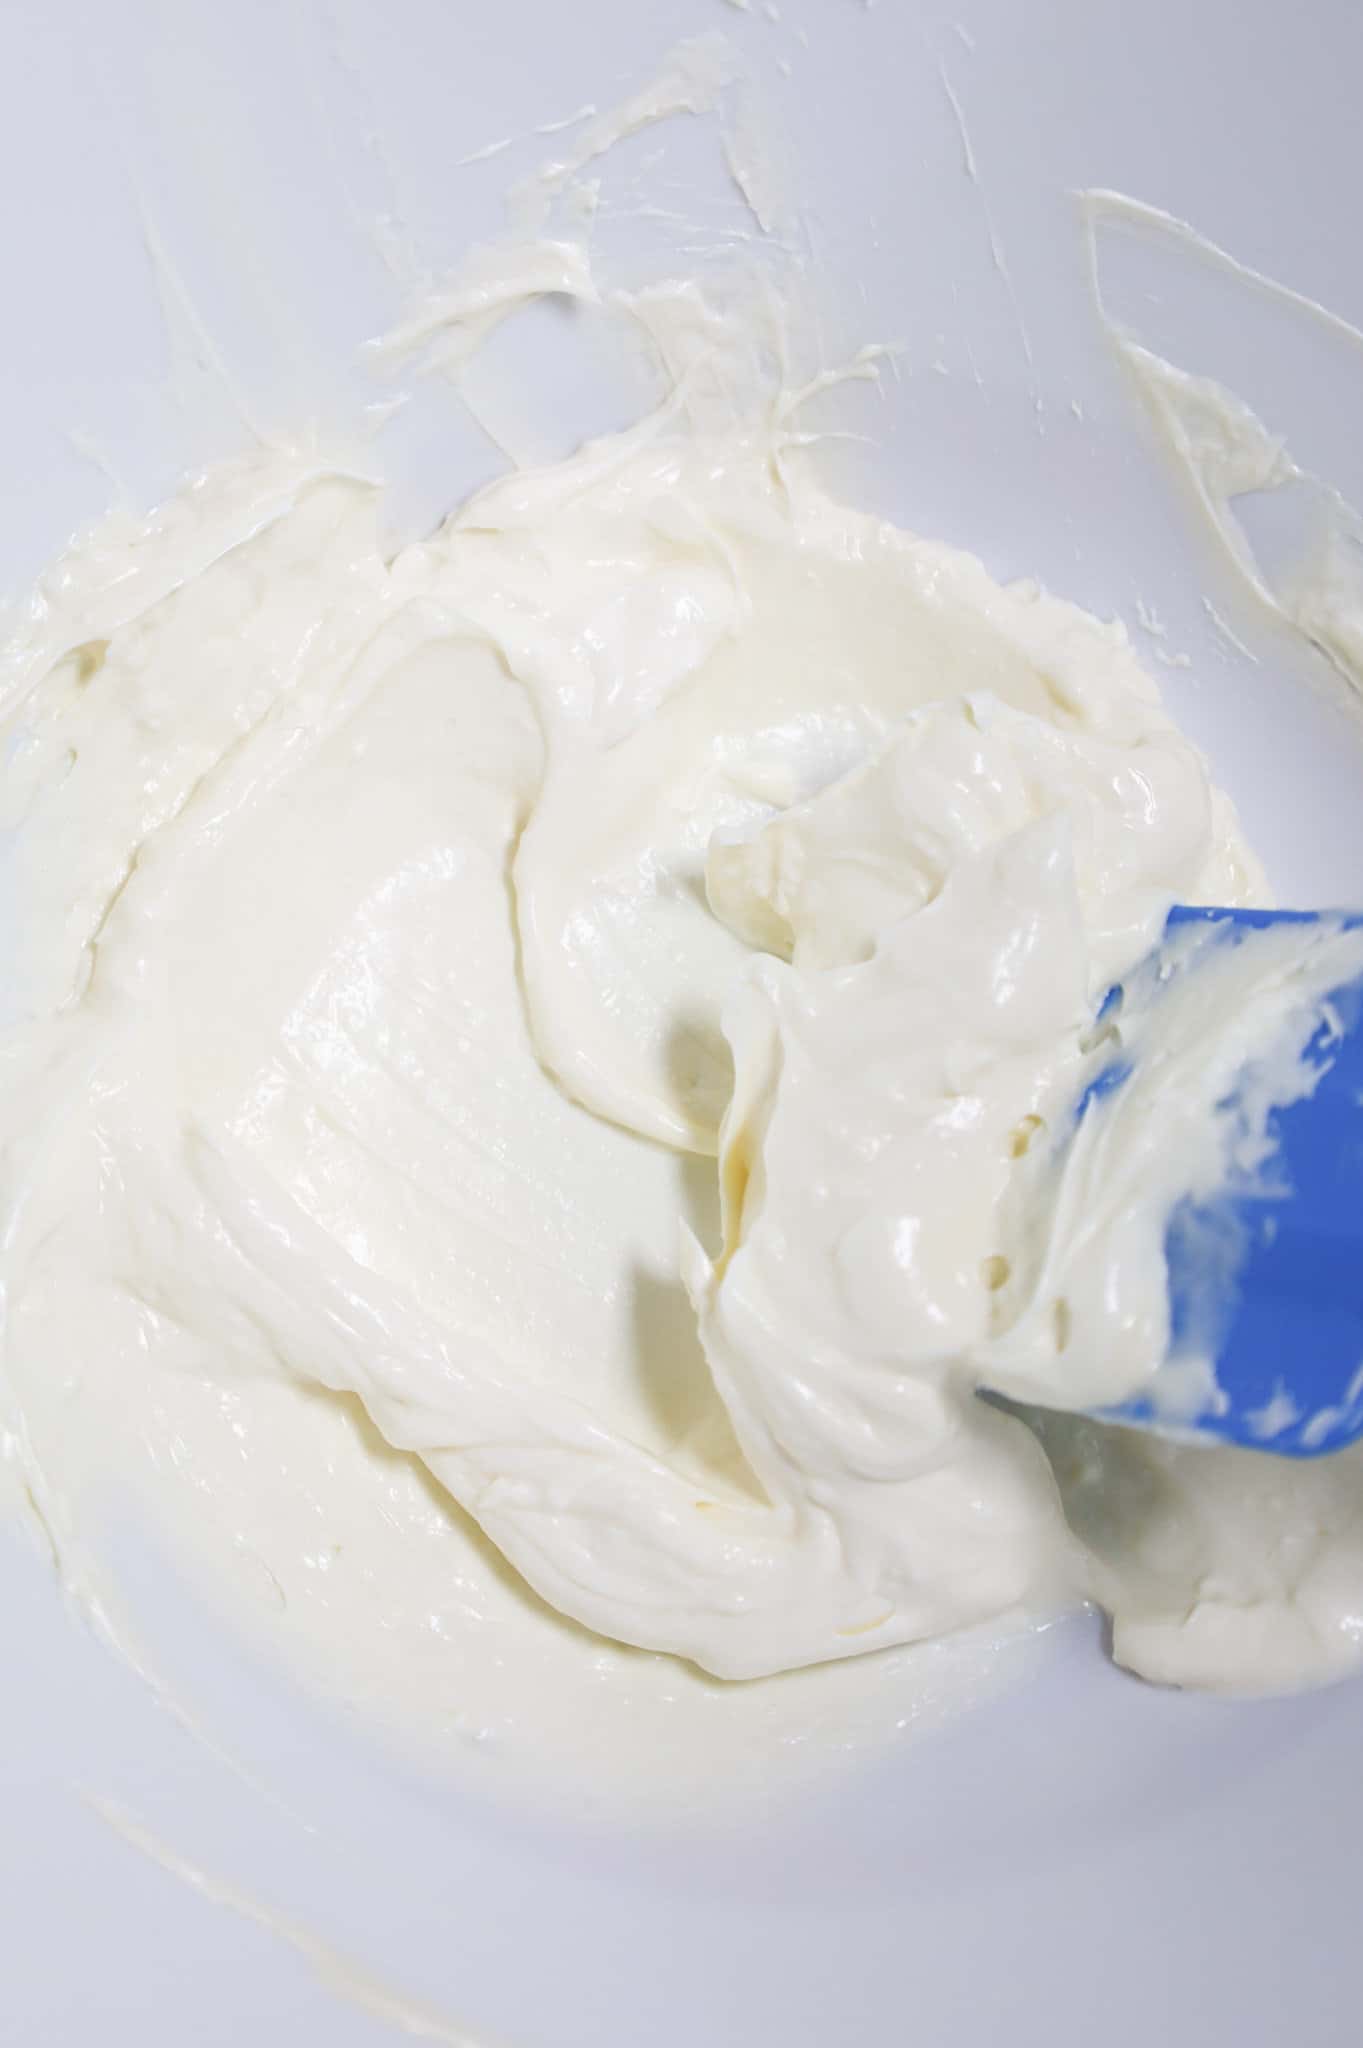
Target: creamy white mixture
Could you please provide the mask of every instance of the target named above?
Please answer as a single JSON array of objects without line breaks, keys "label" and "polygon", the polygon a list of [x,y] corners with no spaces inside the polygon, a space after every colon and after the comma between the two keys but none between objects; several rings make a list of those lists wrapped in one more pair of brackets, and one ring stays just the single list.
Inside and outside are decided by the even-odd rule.
[{"label": "creamy white mixture", "polygon": [[[1129,1088],[1070,1144],[1075,1103],[1112,1048],[1097,1008],[1155,942],[1171,902],[1254,902],[1263,884],[1230,810],[1116,627],[823,495],[766,341],[690,283],[624,309],[653,339],[671,380],[664,404],[632,430],[480,493],[431,538],[384,558],[376,487],[281,450],[211,473],[144,522],[114,521],[54,568],[3,661],[8,892],[20,927],[1,1094],[5,1443],[72,1581],[104,1599],[90,1534],[111,1487],[147,1497],[311,1663],[386,1709],[412,1703],[474,1741],[570,1719],[601,1749],[725,1719],[742,1744],[839,1745],[930,1711],[947,1639],[977,1623],[1003,1632],[1088,1597],[1110,1609],[1118,1657],[1160,1680],[1250,1690],[1319,1682],[1358,1662],[1363,1610],[1363,1455],[1308,1466],[1175,1445],[980,1400],[979,1386],[1051,1411],[1119,1399],[1150,1379],[1168,1336],[1161,1234],[1172,1201],[1224,1173],[1213,1109],[1238,1061],[1291,1075],[1327,991],[1360,966],[1357,940],[1266,955],[1251,991],[1212,980],[1167,1018],[1157,1082]],[[506,309],[544,291],[596,296],[585,251],[539,239],[509,277],[490,260],[398,337],[460,361]],[[830,1664],[778,1691],[714,1685]],[[851,1660],[873,1650],[880,1680],[854,1691]]]}]

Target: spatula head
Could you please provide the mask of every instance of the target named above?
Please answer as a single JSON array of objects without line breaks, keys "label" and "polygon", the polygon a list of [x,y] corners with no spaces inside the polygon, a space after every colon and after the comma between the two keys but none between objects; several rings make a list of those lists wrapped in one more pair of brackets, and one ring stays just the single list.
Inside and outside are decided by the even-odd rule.
[{"label": "spatula head", "polygon": [[[1363,1435],[1363,980],[1361,975],[1331,991],[1304,1057],[1311,1073],[1310,1091],[1268,1115],[1270,1155],[1253,1174],[1234,1177],[1208,1202],[1185,1199],[1172,1212],[1165,1239],[1171,1319],[1170,1365],[1196,1351],[1214,1363],[1218,1394],[1185,1434],[1300,1457],[1333,1452]],[[1217,944],[1238,945],[1254,932],[1282,925],[1323,926],[1327,920],[1313,913],[1177,908],[1166,926],[1166,945],[1186,944],[1190,924],[1215,926]],[[1103,1413],[1104,1418],[1158,1430],[1166,1426],[1157,1383],[1151,1391]],[[1327,922],[1334,931],[1363,932],[1363,916],[1333,914]],[[1220,1106],[1234,1114],[1234,1097]]]}]

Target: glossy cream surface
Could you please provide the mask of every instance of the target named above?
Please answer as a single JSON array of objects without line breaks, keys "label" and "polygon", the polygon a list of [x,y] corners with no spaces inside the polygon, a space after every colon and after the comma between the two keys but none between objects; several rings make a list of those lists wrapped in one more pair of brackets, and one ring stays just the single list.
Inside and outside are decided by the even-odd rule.
[{"label": "glossy cream surface", "polygon": [[[6,1445],[72,1582],[110,1610],[97,1527],[111,1492],[137,1497],[319,1683],[452,1739],[643,1783],[666,1742],[682,1783],[881,1739],[980,1683],[998,1640],[1087,1597],[1112,1610],[1118,1655],[1155,1678],[1227,1688],[1284,1687],[1330,1677],[1356,1660],[1363,1549],[1352,1455],[1316,1468],[1166,1445],[981,1403],[980,1385],[1053,1410],[1122,1397],[1157,1370],[1168,1331],[1161,1221],[1177,1197],[1223,1172],[1215,1105],[1228,1058],[1265,1061],[1288,1100],[1321,1002],[1353,957],[1283,957],[1245,993],[1214,982],[1171,1017],[1159,1099],[1131,1095],[1069,1145],[1075,1102],[1106,1056],[1100,1001],[1150,950],[1172,901],[1252,902],[1263,885],[1229,808],[1117,627],[827,497],[799,430],[800,393],[738,384],[734,365],[764,356],[735,311],[688,284],[629,309],[660,343],[671,385],[655,413],[557,464],[515,471],[395,556],[381,542],[378,489],[283,447],[212,472],[146,519],[110,522],[53,568],[4,657],[10,883],[23,926],[2,1079]],[[541,244],[431,310],[423,340],[548,291],[593,292],[587,256]]]}]

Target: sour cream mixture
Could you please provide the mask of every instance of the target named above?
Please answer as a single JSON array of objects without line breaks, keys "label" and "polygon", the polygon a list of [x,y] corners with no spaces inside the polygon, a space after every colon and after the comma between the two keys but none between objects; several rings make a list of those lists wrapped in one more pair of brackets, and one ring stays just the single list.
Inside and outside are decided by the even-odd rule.
[{"label": "sour cream mixture", "polygon": [[[55,567],[4,660],[9,878],[23,937],[3,1066],[4,1378],[9,1453],[76,1578],[91,1492],[142,1467],[318,1640],[387,1643],[398,1688],[453,1714],[429,1640],[460,1628],[461,1687],[480,1658],[512,1667],[520,1630],[578,1623],[595,1674],[632,1668],[639,1688],[692,1685],[667,1659],[623,1667],[611,1642],[667,1654],[726,1680],[762,1677],[1102,1601],[1122,1660],[1160,1680],[1241,1689],[1319,1682],[1357,1662],[1363,1602],[1363,1463],[1353,1454],[1314,1467],[1167,1445],[980,1401],[979,1385],[1057,1410],[1128,1393],[1156,1368],[1167,1334],[1160,1222],[1206,1162],[1179,1139],[1210,1112],[1229,1011],[1203,1005],[1149,1119],[1133,1113],[1061,1170],[1075,1102],[1105,1054],[1097,1006],[1158,936],[1170,903],[1261,901],[1261,876],[1200,756],[1173,726],[1120,628],[824,496],[781,391],[701,403],[725,326],[692,284],[675,294],[670,396],[634,429],[482,491],[430,539],[384,558],[375,487],[278,449],[212,473],[143,522],[113,523]],[[1303,1044],[1329,976],[1293,958],[1238,1019],[1247,1053]]]}]

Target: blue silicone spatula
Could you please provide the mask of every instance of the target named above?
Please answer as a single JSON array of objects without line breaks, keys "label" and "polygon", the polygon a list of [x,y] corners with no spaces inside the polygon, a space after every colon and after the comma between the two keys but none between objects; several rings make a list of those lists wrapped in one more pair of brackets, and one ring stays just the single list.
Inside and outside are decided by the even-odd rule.
[{"label": "blue silicone spatula", "polygon": [[[1310,1092],[1270,1113],[1267,1125],[1272,1170],[1238,1185],[1233,1181],[1208,1202],[1186,1199],[1173,1210],[1165,1237],[1171,1328],[1169,1363],[1175,1365],[1196,1330],[1199,1352],[1213,1361],[1219,1396],[1191,1427],[1195,1437],[1299,1458],[1331,1453],[1363,1436],[1363,982],[1363,975],[1329,992],[1305,1055],[1314,1075]],[[1212,927],[1207,943],[1235,946],[1270,927],[1324,925],[1314,913],[1179,908],[1171,912],[1159,950],[1187,958],[1192,925]],[[1102,1418],[1149,1429],[1164,1429],[1157,1376],[1151,1391],[1101,1413]],[[1122,1085],[1130,1069],[1116,1057],[1089,1088],[1079,1109],[1081,1118]],[[1332,932],[1363,931],[1363,915],[1335,915],[1328,920]],[[1233,1093],[1219,1107],[1236,1107]]]}]

